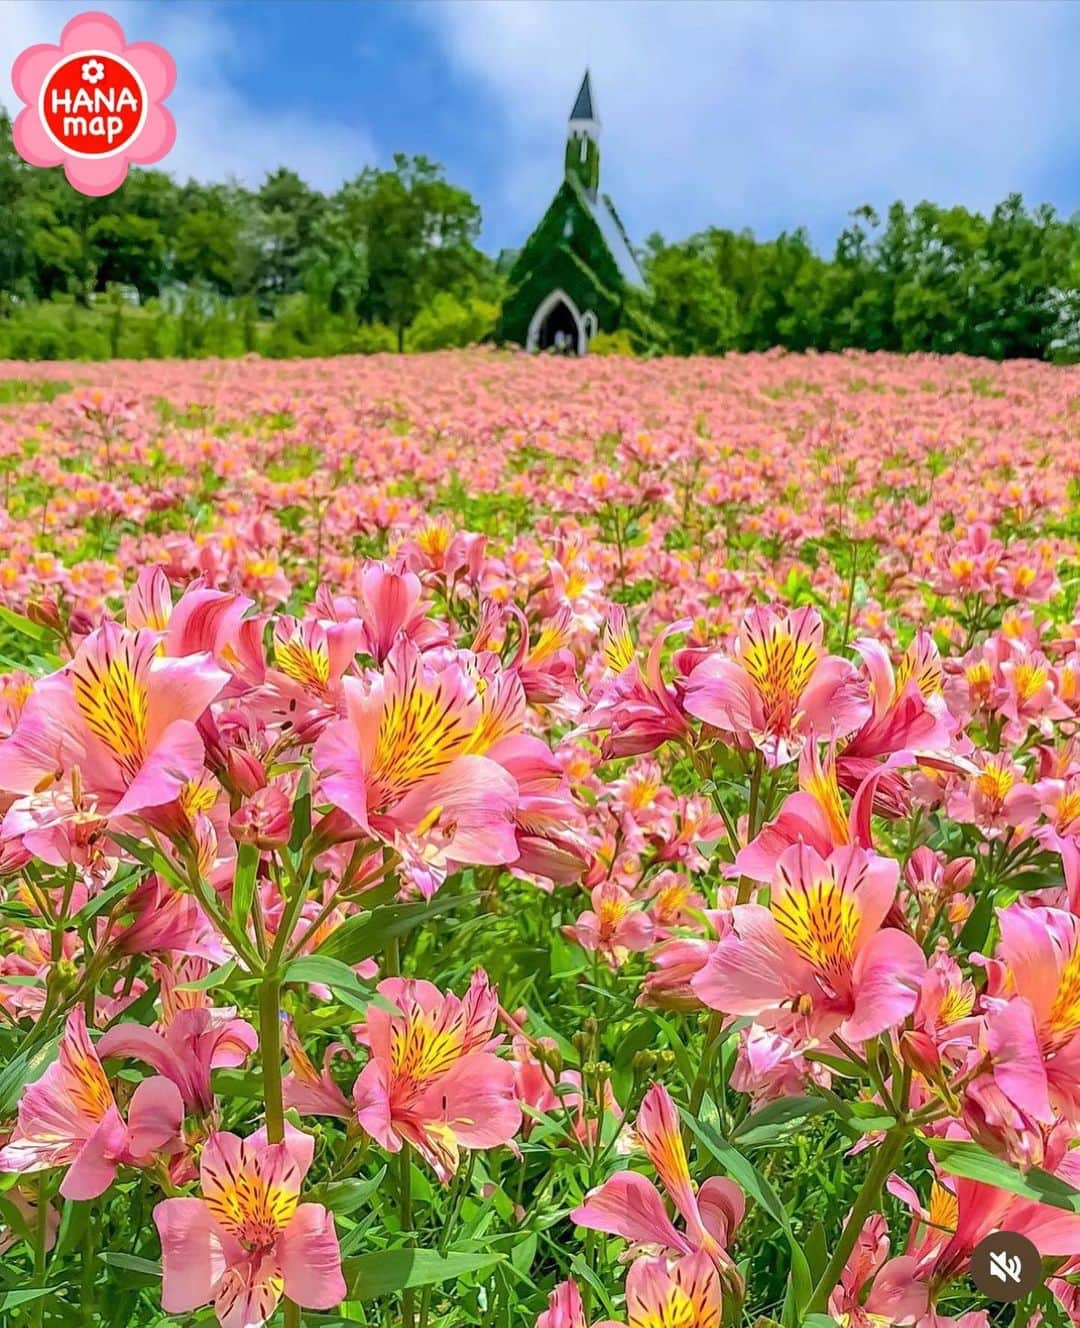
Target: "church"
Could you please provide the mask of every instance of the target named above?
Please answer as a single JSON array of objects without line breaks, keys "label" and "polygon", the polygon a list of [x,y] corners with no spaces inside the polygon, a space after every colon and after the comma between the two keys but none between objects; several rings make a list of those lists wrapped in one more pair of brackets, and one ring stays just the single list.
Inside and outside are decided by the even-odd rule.
[{"label": "church", "polygon": [[609,197],[600,193],[599,119],[596,113],[589,72],[586,71],[568,120],[563,182],[546,212],[519,252],[500,256],[500,267],[508,270],[508,288],[494,339],[524,345],[528,350],[583,355],[596,331],[614,332],[624,320],[627,291],[644,286],[642,275],[622,224]]}]

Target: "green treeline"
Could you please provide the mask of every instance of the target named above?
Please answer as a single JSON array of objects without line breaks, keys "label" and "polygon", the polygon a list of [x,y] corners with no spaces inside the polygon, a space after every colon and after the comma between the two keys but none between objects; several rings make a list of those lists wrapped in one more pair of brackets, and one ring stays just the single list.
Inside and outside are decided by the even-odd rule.
[{"label": "green treeline", "polygon": [[[501,267],[478,248],[481,209],[467,191],[448,182],[441,167],[423,157],[396,156],[390,169],[367,168],[330,196],[310,188],[293,170],[279,169],[254,191],[237,184],[179,184],[159,170],[133,170],[120,191],[98,200],[70,189],[60,171],[29,168],[13,150],[8,117],[0,110],[0,360],[262,354],[284,356],[453,347],[490,338],[502,293]],[[679,355],[770,348],[960,352],[997,358],[1080,359],[1080,219],[1064,220],[1048,207],[1029,209],[1014,195],[985,217],[962,208],[895,204],[883,219],[866,207],[855,213],[829,258],[816,253],[801,230],[767,241],[716,227],[675,244],[652,235],[640,253],[650,284],[628,332],[601,339],[596,348]]]}]

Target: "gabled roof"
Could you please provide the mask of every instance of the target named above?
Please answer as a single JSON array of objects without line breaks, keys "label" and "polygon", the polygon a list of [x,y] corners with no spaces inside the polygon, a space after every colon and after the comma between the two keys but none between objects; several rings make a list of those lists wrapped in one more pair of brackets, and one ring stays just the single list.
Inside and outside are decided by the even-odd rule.
[{"label": "gabled roof", "polygon": [[623,280],[628,284],[643,289],[645,281],[621,223],[606,195],[593,199],[576,179],[568,178],[567,183],[574,191],[581,204],[594,220]]},{"label": "gabled roof", "polygon": [[570,116],[570,120],[595,120],[596,118],[593,106],[590,77],[588,70],[586,70],[572,110]]}]

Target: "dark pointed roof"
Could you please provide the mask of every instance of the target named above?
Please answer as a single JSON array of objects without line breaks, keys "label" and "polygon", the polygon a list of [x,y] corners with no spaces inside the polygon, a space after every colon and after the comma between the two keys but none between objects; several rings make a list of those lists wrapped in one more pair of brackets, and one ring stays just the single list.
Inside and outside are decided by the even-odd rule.
[{"label": "dark pointed roof", "polygon": [[589,70],[586,70],[572,110],[570,116],[570,120],[592,120],[596,118],[593,107]]}]

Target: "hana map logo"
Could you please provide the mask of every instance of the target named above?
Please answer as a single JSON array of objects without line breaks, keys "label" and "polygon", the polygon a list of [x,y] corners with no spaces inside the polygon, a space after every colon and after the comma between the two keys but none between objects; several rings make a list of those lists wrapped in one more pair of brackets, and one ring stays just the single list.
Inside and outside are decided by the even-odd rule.
[{"label": "hana map logo", "polygon": [[105,13],[87,12],[72,19],[63,29],[59,45],[37,44],[22,52],[12,67],[12,84],[24,106],[13,126],[14,145],[25,161],[37,167],[62,165],[71,187],[87,195],[100,196],[113,192],[124,182],[129,164],[147,165],[161,160],[174,144],[176,132],[173,116],[162,104],[173,89],[176,73],[173,58],[160,46],[147,42],[126,43],[121,25]]}]

